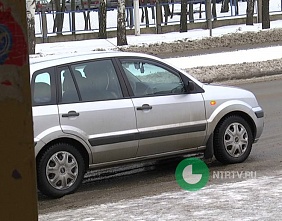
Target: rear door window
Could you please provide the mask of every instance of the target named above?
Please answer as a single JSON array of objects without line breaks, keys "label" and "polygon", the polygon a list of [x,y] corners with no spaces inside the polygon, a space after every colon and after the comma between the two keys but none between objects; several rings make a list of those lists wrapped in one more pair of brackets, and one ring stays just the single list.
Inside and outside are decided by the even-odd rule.
[{"label": "rear door window", "polygon": [[112,100],[119,99],[123,98],[121,87],[119,82],[117,74],[111,60],[107,59],[108,60],[91,61],[91,62],[76,64],[71,66],[71,71],[75,79],[76,84],[78,87],[80,96],[82,101],[93,101]]},{"label": "rear door window", "polygon": [[79,102],[80,98],[79,97],[78,90],[78,86],[76,82],[74,80],[73,75],[70,71],[68,67],[64,67],[59,69],[59,73],[61,85],[60,95],[62,104],[63,103],[70,103]]}]

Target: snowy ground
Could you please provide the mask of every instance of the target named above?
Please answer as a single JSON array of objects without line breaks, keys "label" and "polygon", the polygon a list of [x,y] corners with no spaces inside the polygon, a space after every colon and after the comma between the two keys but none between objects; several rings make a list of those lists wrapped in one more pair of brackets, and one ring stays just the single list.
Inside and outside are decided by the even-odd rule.
[{"label": "snowy ground", "polygon": [[211,185],[195,192],[191,192],[180,190],[150,197],[146,197],[130,200],[123,200],[116,203],[110,203],[98,205],[77,209],[73,209],[39,216],[40,221],[48,220],[57,221],[80,221],[131,220],[212,220],[223,221],[230,220],[234,221],[265,220],[282,220],[282,206],[281,202],[282,198],[282,171],[275,176],[267,177],[267,176],[254,179],[250,179],[239,182],[231,183],[225,183],[218,185]]},{"label": "snowy ground", "polygon": [[[175,32],[163,34],[143,34],[139,36],[129,35],[127,37],[128,46],[120,47],[116,46],[117,38],[99,39],[65,42],[52,43],[36,44],[36,54],[31,57],[43,57],[55,55],[74,55],[78,53],[90,53],[94,51],[122,50],[143,52],[158,55],[156,54],[163,53],[180,52],[188,50],[191,51],[221,47],[230,47],[247,44],[256,44],[281,41],[282,31],[281,32],[282,25],[282,21],[271,21],[271,29],[262,31],[261,24],[254,24],[253,26],[239,25],[226,26],[213,29],[213,38],[209,37],[209,31],[200,29],[191,30],[183,33]],[[253,61],[257,58],[258,54],[255,57]]]}]

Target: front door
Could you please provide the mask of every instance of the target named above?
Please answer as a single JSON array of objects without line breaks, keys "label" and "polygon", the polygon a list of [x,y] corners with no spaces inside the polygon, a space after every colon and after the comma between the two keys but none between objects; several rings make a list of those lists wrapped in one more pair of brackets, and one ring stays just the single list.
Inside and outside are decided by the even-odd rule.
[{"label": "front door", "polygon": [[137,125],[140,141],[137,156],[145,156],[182,150],[203,145],[203,141],[206,135],[206,128],[205,111],[203,99],[201,93],[193,93],[187,94],[184,90],[183,82],[180,74],[176,71],[162,64],[147,60],[135,60],[125,59],[121,61],[124,72],[132,89],[132,98],[135,109],[137,121]]}]

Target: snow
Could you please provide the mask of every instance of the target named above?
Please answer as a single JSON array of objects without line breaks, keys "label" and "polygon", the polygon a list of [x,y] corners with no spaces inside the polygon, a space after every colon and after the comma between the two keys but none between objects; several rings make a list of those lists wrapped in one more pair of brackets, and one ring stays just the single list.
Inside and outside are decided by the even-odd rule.
[{"label": "snow", "polygon": [[210,66],[228,64],[236,64],[248,62],[255,62],[264,61],[282,58],[282,46],[278,46],[274,47],[268,47],[256,49],[241,50],[229,52],[199,55],[186,57],[174,58],[164,59],[176,66],[183,69],[201,66]]},{"label": "snow", "polygon": [[52,213],[43,215],[39,215],[39,220],[65,221],[70,220],[74,221],[99,220],[192,220],[216,220],[221,221],[229,220],[233,221],[264,220],[282,220],[282,206],[281,202],[282,198],[282,176],[281,172],[273,176],[265,176],[254,179],[249,179],[231,183],[225,183],[218,185],[209,185],[198,191],[194,192],[185,191],[180,189],[173,192],[167,192],[159,195],[128,200],[124,200],[117,202],[91,206]]}]

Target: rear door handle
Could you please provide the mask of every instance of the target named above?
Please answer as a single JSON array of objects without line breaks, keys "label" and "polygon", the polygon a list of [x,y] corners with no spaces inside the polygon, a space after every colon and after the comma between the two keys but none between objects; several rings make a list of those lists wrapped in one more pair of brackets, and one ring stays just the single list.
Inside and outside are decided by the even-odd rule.
[{"label": "rear door handle", "polygon": [[151,110],[152,108],[153,107],[148,104],[144,104],[140,107],[137,107],[137,110]]},{"label": "rear door handle", "polygon": [[62,117],[73,117],[80,116],[78,115],[80,114],[75,111],[70,111],[66,114],[62,114]]}]

